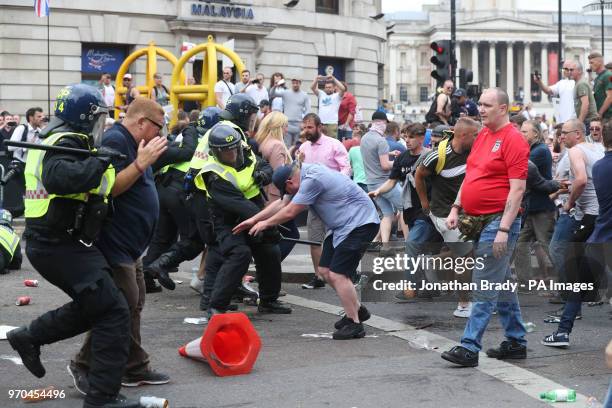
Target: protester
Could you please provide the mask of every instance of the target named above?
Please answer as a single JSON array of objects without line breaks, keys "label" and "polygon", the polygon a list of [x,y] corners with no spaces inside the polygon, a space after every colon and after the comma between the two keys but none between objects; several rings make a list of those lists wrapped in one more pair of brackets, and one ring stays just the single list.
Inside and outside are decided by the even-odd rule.
[{"label": "protester", "polygon": [[[344,85],[332,75],[324,76],[320,75],[316,75],[311,86],[311,89],[318,99],[318,114],[321,119],[322,124],[325,126],[327,135],[333,138],[338,138],[338,114],[343,94],[345,90]],[[324,81],[324,90],[319,90],[319,81]]]},{"label": "protester", "polygon": [[299,137],[300,133],[300,125],[304,116],[310,112],[310,100],[307,94],[300,89],[301,85],[301,80],[294,77],[291,81],[291,89],[287,89],[277,86],[270,90],[270,97],[274,99],[280,96],[282,99],[283,110],[289,122],[287,135],[285,137],[285,143],[287,147],[293,146]]},{"label": "protester", "polygon": [[153,77],[154,81],[154,85],[151,89],[149,93],[149,98],[157,102],[161,106],[163,107],[169,104],[170,97],[168,88],[162,83],[163,79],[161,73],[155,73]]},{"label": "protester", "polygon": [[[31,143],[39,143],[40,141],[39,135],[41,130],[42,122],[44,116],[42,108],[38,107],[32,107],[26,113],[27,124],[17,126],[13,131],[10,138],[11,141],[15,141]],[[8,151],[13,153],[13,158],[25,163],[27,159],[28,149],[19,147],[9,146]]]},{"label": "protester", "polygon": [[231,82],[232,74],[232,67],[223,67],[222,72],[222,79],[218,81],[215,85],[214,89],[215,95],[215,99],[217,107],[223,110],[230,96],[236,93],[235,85]]},{"label": "protester", "polygon": [[355,97],[352,93],[348,92],[348,84],[344,81],[341,82],[345,89],[342,96],[338,111],[338,140],[343,141],[346,139],[351,139],[352,135],[352,131],[355,125],[354,118],[355,118],[357,102]]}]

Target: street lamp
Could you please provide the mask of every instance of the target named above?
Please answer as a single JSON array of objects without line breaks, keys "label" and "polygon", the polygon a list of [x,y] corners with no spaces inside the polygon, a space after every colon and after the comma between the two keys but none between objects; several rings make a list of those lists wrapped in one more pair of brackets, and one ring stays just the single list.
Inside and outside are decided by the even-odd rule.
[{"label": "street lamp", "polygon": [[601,0],[597,3],[590,3],[583,7],[583,11],[593,11],[600,10],[601,14],[601,53],[603,57],[605,55],[604,40],[604,9],[608,6],[612,5],[612,1]]}]

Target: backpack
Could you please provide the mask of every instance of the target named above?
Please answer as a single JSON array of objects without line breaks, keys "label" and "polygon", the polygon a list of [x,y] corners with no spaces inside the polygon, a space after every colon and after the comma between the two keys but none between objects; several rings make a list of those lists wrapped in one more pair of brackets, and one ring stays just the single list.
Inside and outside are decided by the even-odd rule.
[{"label": "backpack", "polygon": [[438,158],[435,170],[436,175],[439,175],[444,167],[445,164],[446,154],[447,147],[450,139],[448,138],[444,138],[438,145]]}]

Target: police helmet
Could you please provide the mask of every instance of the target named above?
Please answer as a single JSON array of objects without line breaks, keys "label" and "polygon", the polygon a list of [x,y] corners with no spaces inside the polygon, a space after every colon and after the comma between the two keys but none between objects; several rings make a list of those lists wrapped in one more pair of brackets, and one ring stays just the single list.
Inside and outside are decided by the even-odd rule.
[{"label": "police helmet", "polygon": [[4,209],[0,209],[0,225],[3,225],[12,228],[12,215],[8,210]]},{"label": "police helmet", "polygon": [[[243,156],[241,147],[242,137],[238,131],[229,125],[218,123],[210,130],[208,142],[211,154],[221,163],[237,168],[241,166],[243,162]],[[221,152],[232,149],[237,149],[238,152],[237,157],[235,162],[226,161]]]},{"label": "police helmet", "polygon": [[89,135],[93,137],[94,141],[99,141],[104,130],[105,121],[108,114],[108,109],[99,90],[92,86],[83,84],[76,84],[65,87],[58,93],[54,107],[54,112],[55,116],[50,122],[46,129],[45,135],[49,134],[51,130],[59,127],[65,125],[71,130]]},{"label": "police helmet", "polygon": [[202,110],[196,123],[197,130],[201,134],[203,134],[219,122],[220,118],[221,109],[217,107],[209,107],[203,110]]},{"label": "police helmet", "polygon": [[220,114],[220,118],[231,121],[240,127],[244,131],[250,130],[254,123],[251,115],[258,112],[259,108],[253,99],[249,96],[242,93],[231,95],[227,102],[224,110]]}]

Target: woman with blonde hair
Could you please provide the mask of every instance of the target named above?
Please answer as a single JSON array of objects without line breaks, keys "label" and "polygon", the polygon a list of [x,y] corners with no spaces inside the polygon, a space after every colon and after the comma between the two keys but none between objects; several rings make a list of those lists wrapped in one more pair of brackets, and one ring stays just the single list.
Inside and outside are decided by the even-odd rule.
[{"label": "woman with blonde hair", "polygon": [[[291,163],[291,156],[284,142],[284,136],[288,130],[288,117],[281,112],[273,111],[264,117],[255,136],[255,140],[259,146],[259,151],[261,155],[271,166],[275,170],[280,167]],[[285,237],[299,239],[299,232],[296,225],[292,219],[286,223],[281,225],[280,231]],[[281,198],[279,190],[271,183],[264,187],[268,204]],[[291,251],[295,243],[283,240],[279,245],[281,252],[281,259],[284,259]]]}]

